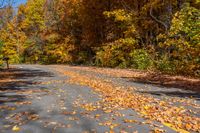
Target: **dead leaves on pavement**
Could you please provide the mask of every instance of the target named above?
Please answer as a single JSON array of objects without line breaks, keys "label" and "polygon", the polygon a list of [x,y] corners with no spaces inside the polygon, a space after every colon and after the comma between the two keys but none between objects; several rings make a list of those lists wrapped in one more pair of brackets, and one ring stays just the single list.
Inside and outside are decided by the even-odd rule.
[{"label": "dead leaves on pavement", "polygon": [[200,92],[199,85],[200,87],[200,79],[196,78],[187,77],[183,76],[177,76],[165,75],[161,73],[149,71],[145,71],[129,69],[120,69],[102,68],[90,67],[70,66],[70,68],[72,68],[76,70],[82,70],[95,73],[107,75],[111,76],[118,77],[126,78],[132,81],[138,81],[144,83],[149,83],[163,86],[172,87],[179,87],[184,88],[189,90],[193,90],[199,92]]},{"label": "dead leaves on pavement", "polygon": [[[104,104],[107,103],[105,104],[112,106],[109,108],[113,109],[113,107],[118,108],[131,108],[135,110],[141,114],[144,118],[158,121],[167,126],[179,132],[180,131],[200,131],[200,118],[191,115],[188,110],[183,108],[184,107],[176,107],[166,102],[159,100],[148,95],[138,94],[140,93],[133,92],[134,88],[130,88],[130,90],[126,88],[122,87],[117,87],[113,84],[103,80],[95,77],[91,77],[90,75],[82,75],[75,72],[63,70],[64,69],[59,69],[58,71],[63,74],[72,78],[68,81],[71,83],[74,83],[88,86],[92,88],[96,91],[103,95],[104,101],[103,99]],[[94,107],[90,105],[86,105],[85,108],[92,111]],[[154,131],[156,132],[160,132],[162,131],[156,130]]]}]

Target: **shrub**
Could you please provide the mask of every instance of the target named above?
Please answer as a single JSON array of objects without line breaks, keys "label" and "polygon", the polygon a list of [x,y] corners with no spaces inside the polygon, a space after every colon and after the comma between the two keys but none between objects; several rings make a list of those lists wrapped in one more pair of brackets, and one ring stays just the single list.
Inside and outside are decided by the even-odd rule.
[{"label": "shrub", "polygon": [[78,64],[90,64],[88,63],[89,61],[90,56],[89,53],[86,51],[79,51],[76,56],[76,60],[74,62]]},{"label": "shrub", "polygon": [[67,63],[72,62],[72,58],[71,51],[75,50],[74,49],[74,46],[71,41],[72,39],[70,37],[66,37],[64,41],[62,42],[64,43],[57,44],[55,45],[54,43],[46,45],[45,49],[45,53],[46,53],[43,59],[43,63],[44,62],[48,64],[55,63]]},{"label": "shrub", "polygon": [[172,24],[168,33],[169,34],[163,34],[158,36],[159,39],[163,40],[163,42],[160,42],[160,47],[164,50],[162,54],[165,55],[169,55],[166,57],[164,57],[159,60],[158,66],[157,68],[162,71],[166,71],[171,73],[175,72],[179,74],[189,75],[193,75],[193,76],[197,73],[198,73],[200,66],[200,61],[199,63],[200,57],[200,24],[199,26],[200,20],[200,10],[196,8],[191,6],[189,3],[185,3],[182,9],[175,14],[172,20]]},{"label": "shrub", "polygon": [[133,50],[130,54],[131,60],[131,67],[134,68],[144,70],[152,67],[153,65],[153,61],[147,51],[143,49],[135,49],[137,50]]},{"label": "shrub", "polygon": [[110,43],[109,43],[104,46],[99,50],[97,51],[96,56],[96,64],[101,66],[114,67],[119,67],[123,68],[131,66],[130,65],[130,57],[129,53],[137,47],[137,41],[135,39],[131,38],[128,38],[124,39],[120,39],[114,42]]},{"label": "shrub", "polygon": [[176,66],[171,62],[173,61],[170,61],[167,55],[162,56],[159,60],[156,61],[156,69],[157,69],[163,72],[168,73],[174,73],[176,68]]}]

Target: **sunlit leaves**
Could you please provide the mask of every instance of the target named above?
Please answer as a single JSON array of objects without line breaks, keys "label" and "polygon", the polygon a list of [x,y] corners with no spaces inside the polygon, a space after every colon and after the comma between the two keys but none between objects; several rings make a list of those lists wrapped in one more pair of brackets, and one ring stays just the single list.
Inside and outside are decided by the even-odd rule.
[{"label": "sunlit leaves", "polygon": [[199,15],[200,17],[199,10],[198,8],[192,7],[189,3],[185,3],[181,11],[178,11],[178,12],[174,14],[174,16],[172,20],[172,24],[170,29],[168,35],[161,35],[157,37],[160,38],[164,39],[164,42],[160,42],[160,46],[164,48],[168,49],[167,52],[171,51],[168,58],[169,60],[171,57],[171,64],[175,66],[176,68],[176,72],[185,73],[190,74],[188,73],[193,73],[193,75],[197,75],[198,77],[198,71],[200,67],[199,62],[199,57],[200,43],[200,28],[199,24],[200,22]]},{"label": "sunlit leaves", "polygon": [[127,13],[126,11],[122,9],[117,9],[119,10],[115,10],[111,12],[106,11],[105,13],[104,11],[104,15],[108,17],[109,18],[113,17],[117,23],[119,21],[125,22],[129,21],[130,23],[131,19],[131,14]]},{"label": "sunlit leaves", "polygon": [[24,28],[27,29],[31,30],[35,32],[38,32],[44,28],[44,18],[43,20],[44,16],[43,8],[45,1],[46,0],[29,0],[27,3],[25,10],[25,18],[23,24],[24,22]]},{"label": "sunlit leaves", "polygon": [[200,33],[200,28],[199,24],[200,22],[199,15],[200,17],[199,9],[192,7],[187,3],[186,3],[181,11],[176,13],[172,21],[172,26],[170,30],[171,37],[172,36],[174,36],[181,37],[181,36],[189,42],[189,43],[185,45],[187,45],[191,46],[198,45],[199,41],[200,43],[200,37],[199,39]]},{"label": "sunlit leaves", "polygon": [[20,127],[16,126],[15,125],[12,129],[12,131],[18,132],[19,130],[20,132]]},{"label": "sunlit leaves", "polygon": [[[87,85],[104,96],[102,102],[103,106],[101,107],[103,111],[105,107],[105,109],[104,113],[110,113],[112,112],[114,108],[131,108],[140,113],[144,118],[152,120],[155,120],[165,125],[167,125],[166,123],[172,128],[176,131],[181,132],[186,132],[191,130],[194,131],[198,131],[199,129],[198,124],[200,120],[200,119],[195,117],[195,116],[188,114],[188,110],[182,107],[177,107],[163,101],[150,96],[137,93],[132,90],[127,90],[123,87],[116,87],[113,83],[104,81],[104,80],[97,78],[92,77],[88,75],[84,75],[69,71],[63,70],[58,70],[58,71],[65,74],[66,75],[71,77],[70,82],[70,83],[74,83],[83,85]],[[85,109],[89,111],[93,111],[93,107],[92,104],[86,104]],[[127,119],[123,122],[130,123],[135,122],[137,121]],[[163,130],[161,129],[156,128],[154,132],[163,132]],[[112,125],[110,121],[109,123],[105,123],[111,125]],[[101,122],[100,125],[104,125]]]}]

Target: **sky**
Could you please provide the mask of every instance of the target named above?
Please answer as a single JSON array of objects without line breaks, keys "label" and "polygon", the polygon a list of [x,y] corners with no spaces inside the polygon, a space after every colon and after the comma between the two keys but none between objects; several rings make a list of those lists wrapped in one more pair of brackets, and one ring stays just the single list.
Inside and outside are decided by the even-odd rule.
[{"label": "sky", "polygon": [[14,3],[14,5],[12,6],[17,7],[21,4],[27,3],[25,2],[28,0],[15,0]]}]

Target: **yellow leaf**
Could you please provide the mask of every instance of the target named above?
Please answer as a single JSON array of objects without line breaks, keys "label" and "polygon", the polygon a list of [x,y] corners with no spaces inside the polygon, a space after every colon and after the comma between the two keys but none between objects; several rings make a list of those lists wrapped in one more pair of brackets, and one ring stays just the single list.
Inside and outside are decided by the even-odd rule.
[{"label": "yellow leaf", "polygon": [[151,107],[150,106],[146,106],[148,105],[144,106],[144,109],[147,110]]},{"label": "yellow leaf", "polygon": [[12,129],[12,131],[13,131],[17,132],[21,130],[20,129],[18,126],[14,126]]},{"label": "yellow leaf", "polygon": [[12,107],[8,109],[12,111],[15,110],[17,109],[15,107]]},{"label": "yellow leaf", "polygon": [[99,118],[100,116],[101,115],[97,114],[96,113],[95,118]]},{"label": "yellow leaf", "polygon": [[178,132],[185,133],[189,133],[189,132],[183,129],[179,129],[175,128],[172,124],[164,122],[163,125],[164,125]]},{"label": "yellow leaf", "polygon": [[134,120],[124,119],[124,122],[127,123],[133,123],[137,121]]}]

